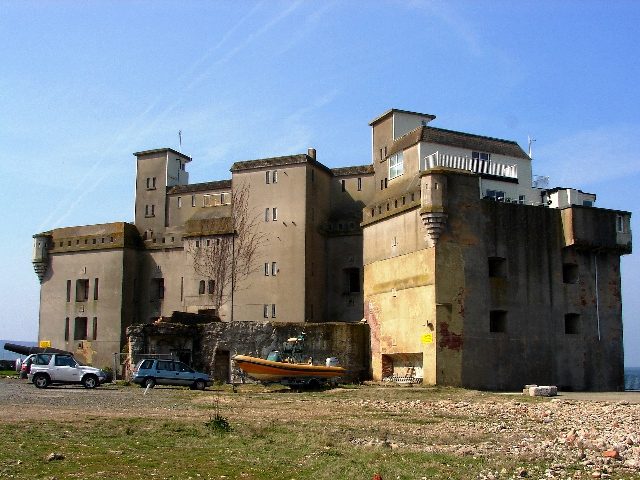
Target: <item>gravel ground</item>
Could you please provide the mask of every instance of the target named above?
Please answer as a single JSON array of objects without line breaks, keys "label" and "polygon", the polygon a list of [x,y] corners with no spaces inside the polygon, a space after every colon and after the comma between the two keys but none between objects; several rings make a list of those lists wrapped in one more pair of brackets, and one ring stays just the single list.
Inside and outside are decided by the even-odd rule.
[{"label": "gravel ground", "polygon": [[[322,427],[341,435],[356,448],[389,448],[407,451],[440,452],[463,456],[494,458],[504,456],[517,459],[521,467],[514,471],[482,471],[478,479],[517,478],[617,478],[622,474],[640,479],[640,394],[566,394],[549,400],[535,399],[514,395],[494,395],[464,390],[392,389],[374,385],[357,389],[337,389],[314,395],[281,395],[247,391],[234,395],[227,390],[219,396],[210,391],[196,392],[168,387],[157,387],[146,395],[141,388],[107,385],[90,391],[80,387],[53,387],[40,391],[27,382],[14,379],[0,379],[0,423],[18,422],[24,416],[25,406],[37,409],[39,419],[72,420],[89,412],[92,417],[156,417],[177,416],[198,419],[210,414],[202,406],[218,402],[241,422],[276,420],[295,411],[296,417],[311,422],[320,422],[329,413],[339,420]],[[527,465],[541,461],[546,465],[541,472]],[[340,430],[348,424],[354,433],[347,437]]]}]

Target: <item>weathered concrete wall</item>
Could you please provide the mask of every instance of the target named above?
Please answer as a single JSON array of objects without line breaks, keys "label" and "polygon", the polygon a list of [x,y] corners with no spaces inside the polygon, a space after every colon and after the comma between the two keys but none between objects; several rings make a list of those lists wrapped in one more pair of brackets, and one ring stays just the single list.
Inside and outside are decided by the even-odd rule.
[{"label": "weathered concrete wall", "polygon": [[[383,356],[391,356],[403,354],[419,354],[424,357],[416,366],[416,376],[423,376],[426,383],[436,383],[435,345],[431,342],[423,341],[424,336],[433,333],[429,325],[435,325],[434,249],[423,249],[412,253],[370,263],[365,266],[365,317],[371,329],[372,376],[376,381],[395,372],[386,372],[383,376]],[[415,214],[415,210],[407,214]]]},{"label": "weathered concrete wall", "polygon": [[630,231],[625,236],[623,232],[617,232],[616,223],[616,216],[622,216],[628,224],[630,213],[611,210],[577,206],[561,209],[565,245],[583,248],[595,248],[620,251],[622,253],[631,253],[632,248]]},{"label": "weathered concrete wall", "polygon": [[[477,176],[454,171],[440,170],[437,174],[446,177],[446,190],[437,190],[447,196],[440,209],[447,215],[441,235],[432,248],[433,238],[426,243],[420,217],[433,211],[433,197],[423,193],[421,209],[400,210],[366,220],[364,230],[365,294],[365,316],[371,327],[372,375],[375,380],[394,375],[399,367],[412,366],[423,375],[424,382],[494,390],[518,390],[525,384],[550,384],[577,390],[614,390],[623,388],[623,363],[619,255],[627,248],[616,244],[615,215],[591,208],[575,208],[576,212],[541,207],[480,200]],[[430,185],[426,175],[422,186]]]},{"label": "weathered concrete wall", "polygon": [[[217,354],[228,351],[231,357],[236,354],[245,354],[265,358],[271,350],[280,349],[283,342],[289,338],[297,336],[302,332],[306,333],[306,353],[314,358],[314,363],[324,363],[326,357],[337,357],[341,365],[349,371],[342,381],[359,381],[367,378],[369,367],[369,329],[366,324],[332,323],[307,324],[303,327],[295,324],[263,322],[217,322],[200,325],[187,325],[160,322],[154,324],[136,325],[129,328],[130,351],[134,358],[151,353],[170,353],[172,344],[175,350],[186,348],[192,348],[192,361],[194,368],[213,374],[220,366],[215,365],[216,358],[226,358]],[[229,379],[216,378],[227,382]]]},{"label": "weathered concrete wall", "polygon": [[[598,295],[596,295],[595,252],[566,249],[561,211],[554,209],[472,200],[477,187],[460,175],[449,175],[449,224],[437,247],[436,278],[438,304],[451,305],[438,320],[438,371],[448,372],[442,378],[444,384],[457,384],[456,371],[460,368],[460,384],[466,387],[492,389],[518,389],[525,383],[556,384],[566,389],[613,390],[622,388],[623,374],[619,256],[615,253],[598,253]],[[570,261],[576,264],[579,281],[576,285],[567,284],[563,276],[563,265]],[[497,275],[489,271],[489,257],[504,259],[503,273]],[[504,316],[504,331],[491,331],[492,311]],[[575,317],[576,332],[567,331],[566,315]],[[444,342],[442,330],[445,322],[449,333],[455,342]],[[600,213],[597,209],[579,209],[582,216],[591,213],[597,219]],[[598,242],[598,235],[590,236],[590,242]],[[605,228],[613,230],[614,224],[609,222]],[[592,223],[586,217],[581,224]]]}]

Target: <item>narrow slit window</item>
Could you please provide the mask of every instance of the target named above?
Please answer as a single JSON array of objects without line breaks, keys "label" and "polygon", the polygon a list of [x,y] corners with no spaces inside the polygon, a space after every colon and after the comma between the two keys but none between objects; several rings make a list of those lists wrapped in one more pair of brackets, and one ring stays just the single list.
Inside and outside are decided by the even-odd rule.
[{"label": "narrow slit window", "polygon": [[506,311],[496,310],[490,312],[490,333],[505,333],[507,328],[507,318]]}]

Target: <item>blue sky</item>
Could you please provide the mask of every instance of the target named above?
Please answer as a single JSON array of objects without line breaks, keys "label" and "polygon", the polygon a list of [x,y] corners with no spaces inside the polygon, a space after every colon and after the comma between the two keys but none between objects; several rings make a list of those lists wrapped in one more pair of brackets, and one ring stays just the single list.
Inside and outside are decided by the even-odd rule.
[{"label": "blue sky", "polygon": [[[550,176],[550,186],[572,186],[598,194],[597,206],[637,212],[640,205],[640,121],[639,2],[471,1],[311,1],[215,2],[185,1],[17,2],[0,0],[0,171],[5,225],[0,231],[3,252],[0,257],[0,338],[31,340],[37,339],[39,285],[30,263],[33,233],[56,227],[133,220],[134,151],[162,147],[178,147],[178,130],[183,130],[183,151],[195,158],[189,167],[191,183],[230,178],[229,167],[235,161],[302,152],[315,146],[320,161],[331,167],[367,163],[370,157],[370,120],[392,107],[438,115],[433,126],[515,140],[526,150],[528,134],[534,138],[534,174]],[[640,260],[633,254],[622,259],[626,364],[640,366]]]}]

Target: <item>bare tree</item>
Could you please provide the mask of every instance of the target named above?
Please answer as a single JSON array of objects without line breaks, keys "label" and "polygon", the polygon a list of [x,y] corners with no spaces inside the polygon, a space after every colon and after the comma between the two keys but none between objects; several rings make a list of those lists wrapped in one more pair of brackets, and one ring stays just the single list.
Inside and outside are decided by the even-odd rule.
[{"label": "bare tree", "polygon": [[216,310],[233,298],[234,293],[245,278],[258,269],[256,261],[258,252],[265,242],[267,236],[259,227],[259,214],[251,210],[249,204],[250,190],[246,182],[231,190],[231,212],[229,216],[198,220],[197,225],[191,224],[192,231],[188,233],[190,238],[185,251],[192,259],[195,273],[206,280],[204,286],[205,292],[199,291],[209,295],[212,303]]}]

